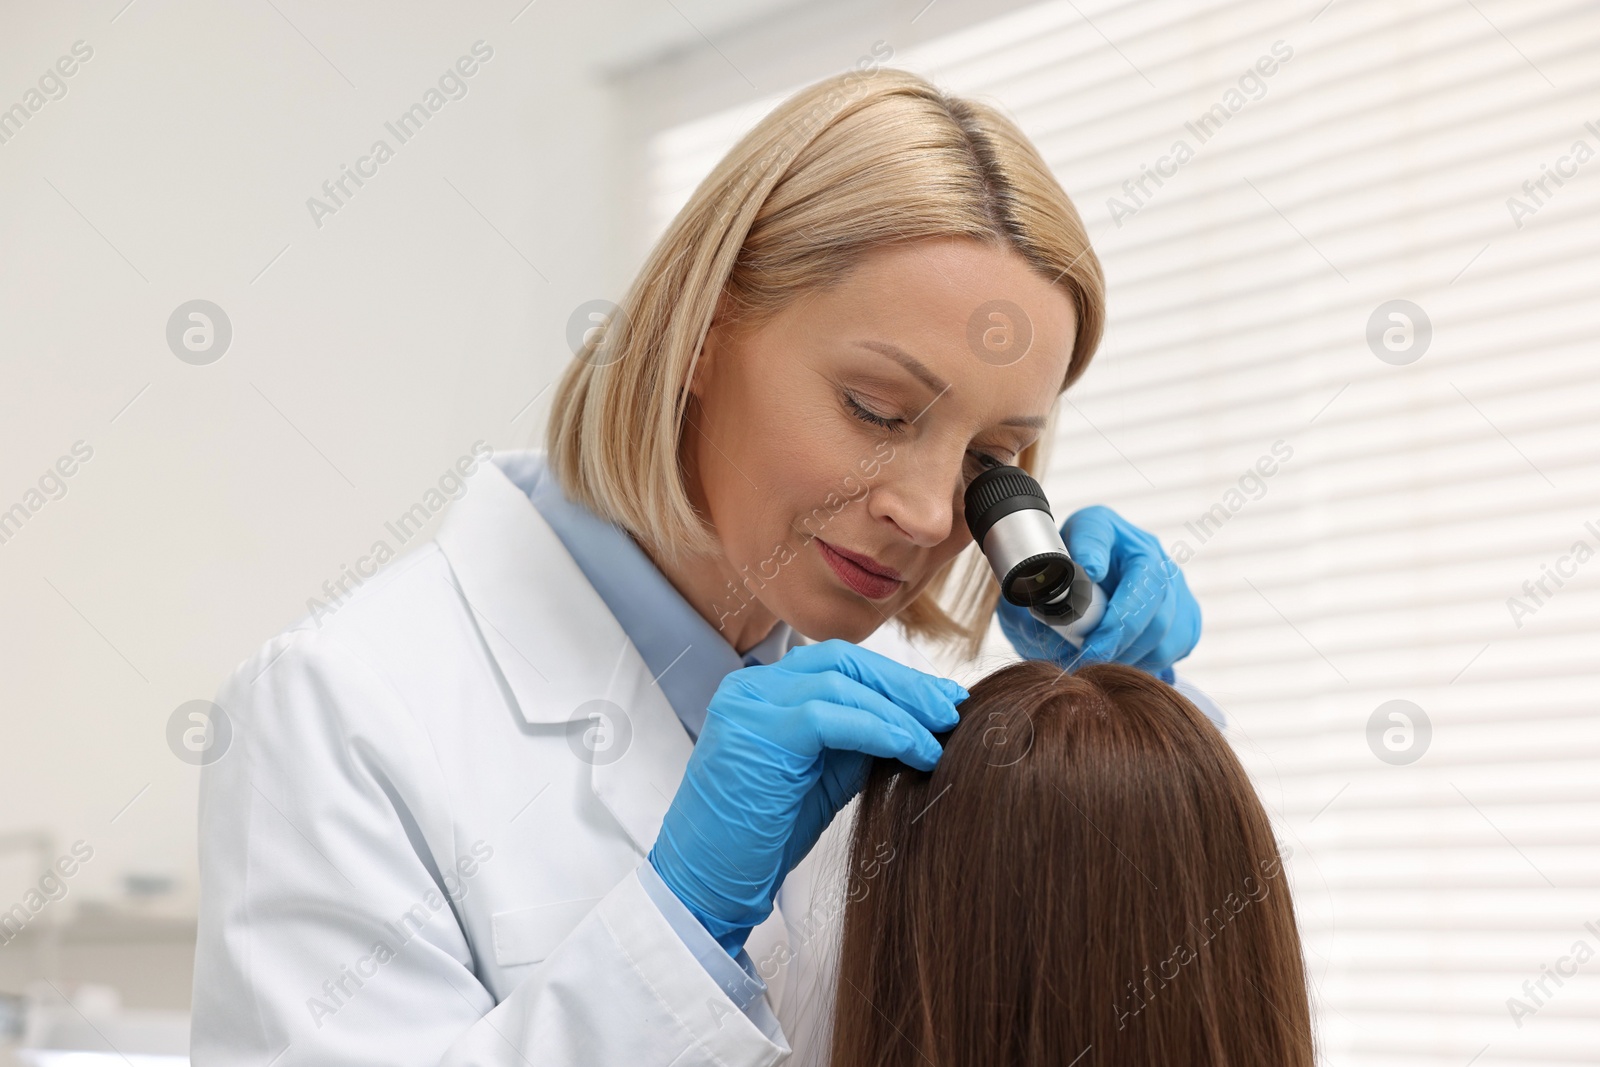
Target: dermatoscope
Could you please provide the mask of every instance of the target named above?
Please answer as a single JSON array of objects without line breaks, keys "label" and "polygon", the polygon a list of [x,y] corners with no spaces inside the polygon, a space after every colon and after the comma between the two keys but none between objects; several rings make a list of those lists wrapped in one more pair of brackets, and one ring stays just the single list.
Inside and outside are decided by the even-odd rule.
[{"label": "dermatoscope", "polygon": [[1103,616],[1107,601],[1104,592],[1069,554],[1040,484],[1024,470],[984,457],[987,469],[973,479],[964,492],[965,517],[971,533],[998,577],[1004,599],[1028,611],[1074,647],[1081,648],[1086,637]]}]

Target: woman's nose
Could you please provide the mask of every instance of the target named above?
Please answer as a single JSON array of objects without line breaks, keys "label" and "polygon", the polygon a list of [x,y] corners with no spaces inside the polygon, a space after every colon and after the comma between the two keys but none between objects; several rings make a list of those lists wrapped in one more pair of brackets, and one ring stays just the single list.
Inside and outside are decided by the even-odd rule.
[{"label": "woman's nose", "polygon": [[927,462],[913,468],[909,465],[874,487],[869,495],[869,510],[875,520],[891,522],[900,533],[919,547],[931,548],[949,539],[960,515],[964,488],[959,458],[954,464]]}]

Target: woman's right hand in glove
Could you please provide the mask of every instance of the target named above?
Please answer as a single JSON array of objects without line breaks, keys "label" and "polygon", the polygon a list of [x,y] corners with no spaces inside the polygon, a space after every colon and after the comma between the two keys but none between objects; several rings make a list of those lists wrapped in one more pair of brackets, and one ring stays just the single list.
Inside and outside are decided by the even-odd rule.
[{"label": "woman's right hand in glove", "polygon": [[726,675],[710,701],[705,723],[648,859],[664,881],[727,951],[735,955],[753,927],[769,916],[779,884],[811,848],[837,812],[861,789],[870,757],[892,757],[918,769],[932,770],[943,750],[933,733],[947,731],[960,720],[955,706],[969,695],[958,683],[916,670],[842,639],[797,646],[774,664],[742,668]]}]

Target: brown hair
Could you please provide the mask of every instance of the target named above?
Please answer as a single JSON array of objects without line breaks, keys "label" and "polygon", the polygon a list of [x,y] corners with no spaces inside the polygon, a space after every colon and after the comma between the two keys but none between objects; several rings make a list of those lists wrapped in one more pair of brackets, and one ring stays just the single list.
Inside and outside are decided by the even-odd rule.
[{"label": "brown hair", "polygon": [[1070,675],[1046,661],[1026,659],[975,682],[934,772],[923,772],[891,760],[876,760],[860,799],[850,850],[852,881],[838,963],[831,1066],[1031,1064],[1311,1067],[1313,1044],[1306,980],[1294,912],[1270,823],[1242,767],[1218,729],[1179,692],[1138,668],[1098,663]]},{"label": "brown hair", "polygon": [[[1061,391],[1083,375],[1100,342],[1105,318],[1104,279],[1081,217],[1036,148],[1012,119],[990,104],[946,93],[919,74],[877,66],[826,78],[791,95],[753,127],[704,179],[655,245],[605,330],[594,330],[556,387],[544,441],[551,469],[569,497],[627,530],[662,559],[715,551],[713,531],[690,502],[679,454],[691,380],[719,305],[737,329],[755,329],[805,295],[835,285],[875,249],[918,240],[958,237],[1013,250],[1071,300],[1077,316],[1074,344]],[[930,580],[921,595],[895,616],[904,632],[977,654],[999,599],[999,586],[981,552],[970,546]],[[1053,407],[1048,427],[1017,459],[1017,466],[1042,477],[1057,409]]]}]

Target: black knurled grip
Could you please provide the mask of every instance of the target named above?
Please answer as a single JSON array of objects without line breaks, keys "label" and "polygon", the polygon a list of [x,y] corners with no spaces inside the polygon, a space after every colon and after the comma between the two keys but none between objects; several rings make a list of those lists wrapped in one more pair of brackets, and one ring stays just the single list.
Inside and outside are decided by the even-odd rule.
[{"label": "black knurled grip", "polygon": [[974,539],[981,544],[990,527],[1001,518],[1023,508],[1036,508],[1049,514],[1049,504],[1038,482],[1024,470],[1013,466],[991,467],[977,476],[964,493],[965,517]]}]

